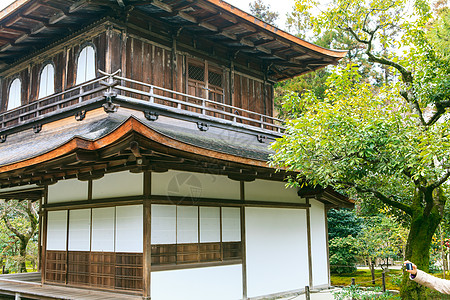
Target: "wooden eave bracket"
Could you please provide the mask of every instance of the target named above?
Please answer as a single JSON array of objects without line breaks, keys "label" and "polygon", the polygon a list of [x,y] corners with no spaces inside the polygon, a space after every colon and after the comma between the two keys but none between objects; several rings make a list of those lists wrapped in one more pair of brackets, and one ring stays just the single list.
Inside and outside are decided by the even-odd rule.
[{"label": "wooden eave bracket", "polygon": [[81,121],[85,118],[86,114],[86,110],[84,110],[76,112],[75,117],[75,118],[77,121]]},{"label": "wooden eave bracket", "polygon": [[117,104],[115,104],[111,101],[116,98],[117,94],[118,93],[112,92],[105,92],[104,94],[106,101],[106,103],[102,105],[106,113],[112,113],[117,112],[120,106]]},{"label": "wooden eave bracket", "polygon": [[6,134],[2,134],[1,136],[0,134],[0,143],[4,143],[6,141],[7,137],[7,135]]},{"label": "wooden eave bracket", "polygon": [[144,113],[145,118],[150,121],[156,121],[158,119],[159,115],[157,112],[145,110]]},{"label": "wooden eave bracket", "polygon": [[35,133],[39,133],[42,129],[42,124],[36,124],[34,125],[33,126],[33,132]]},{"label": "wooden eave bracket", "polygon": [[258,142],[262,143],[266,143],[265,142],[267,138],[266,136],[262,135],[257,135],[257,138]]},{"label": "wooden eave bracket", "polygon": [[197,122],[197,126],[200,131],[207,131],[209,128],[209,124],[202,122]]}]

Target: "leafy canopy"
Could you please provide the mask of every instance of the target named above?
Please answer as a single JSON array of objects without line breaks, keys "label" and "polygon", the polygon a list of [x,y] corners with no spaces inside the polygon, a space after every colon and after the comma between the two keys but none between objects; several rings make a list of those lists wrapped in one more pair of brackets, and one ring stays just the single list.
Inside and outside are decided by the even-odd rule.
[{"label": "leafy canopy", "polygon": [[297,119],[287,121],[287,134],[272,145],[276,152],[273,158],[274,163],[298,171],[314,184],[331,185],[345,189],[351,187],[354,193],[382,188],[389,194],[401,199],[410,199],[415,189],[405,173],[417,179],[436,180],[448,165],[435,164],[436,159],[446,161],[450,142],[448,138],[449,127],[446,122],[437,124],[427,132],[416,126],[416,118],[398,95],[386,88],[381,90],[378,94],[374,94],[370,84],[364,81],[355,65],[349,65],[343,68],[338,68],[326,81],[327,90],[323,101],[319,101],[313,92],[307,93],[300,99],[303,112]]}]

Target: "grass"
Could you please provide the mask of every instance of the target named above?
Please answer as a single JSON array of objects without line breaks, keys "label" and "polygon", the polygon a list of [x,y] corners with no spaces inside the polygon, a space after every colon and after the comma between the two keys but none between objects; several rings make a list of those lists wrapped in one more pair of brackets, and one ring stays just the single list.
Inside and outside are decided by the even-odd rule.
[{"label": "grass", "polygon": [[[351,278],[355,278],[355,284],[366,287],[372,287],[376,286],[381,287],[382,285],[382,270],[375,270],[375,285],[372,284],[372,279],[370,270],[360,269],[353,273],[349,274],[331,274],[331,285],[336,286],[347,286],[351,284]],[[401,279],[402,274],[402,270],[389,270],[386,274],[386,289],[391,290],[398,290]]]},{"label": "grass", "polygon": [[[362,269],[350,274],[331,274],[331,285],[336,286],[349,286],[351,283],[351,278],[355,278],[355,283],[360,286],[365,287],[382,287],[381,278],[382,274],[382,270],[375,270],[375,279],[376,277],[375,285],[372,284],[370,270]],[[386,274],[386,290],[399,290],[401,281],[402,270],[390,270]],[[450,295],[444,295],[430,289],[426,289],[428,290],[426,300],[438,299],[442,300],[445,299],[450,300]],[[431,274],[434,276],[442,278],[442,273]],[[450,279],[450,274],[447,274],[446,279]]]}]

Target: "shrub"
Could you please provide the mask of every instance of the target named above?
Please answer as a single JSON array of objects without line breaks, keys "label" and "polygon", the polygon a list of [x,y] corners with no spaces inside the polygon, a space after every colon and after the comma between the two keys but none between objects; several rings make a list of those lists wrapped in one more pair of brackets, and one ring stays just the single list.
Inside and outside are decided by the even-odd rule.
[{"label": "shrub", "polygon": [[331,239],[329,244],[330,260],[330,272],[334,274],[352,273],[356,271],[355,264],[357,260],[358,250],[358,246],[357,239],[349,235],[349,236],[342,238],[338,237]]}]

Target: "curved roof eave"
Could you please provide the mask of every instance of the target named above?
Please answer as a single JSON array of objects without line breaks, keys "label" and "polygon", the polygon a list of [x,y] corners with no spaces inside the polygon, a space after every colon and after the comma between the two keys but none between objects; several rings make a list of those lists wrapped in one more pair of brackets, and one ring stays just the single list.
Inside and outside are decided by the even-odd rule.
[{"label": "curved roof eave", "polygon": [[84,150],[93,151],[105,148],[111,145],[131,133],[138,133],[155,142],[167,147],[215,159],[253,166],[269,168],[267,162],[225,153],[218,152],[213,150],[203,148],[176,140],[148,127],[133,116],[131,116],[124,122],[114,130],[105,136],[95,140],[90,140],[79,137],[74,137],[69,141],[55,149],[52,149],[45,153],[25,160],[5,165],[0,167],[0,173],[9,172],[47,162],[51,160],[71,153],[78,150]]},{"label": "curved roof eave", "polygon": [[222,0],[205,0],[205,1],[217,6],[235,15],[244,19],[249,22],[254,24],[264,30],[267,30],[303,47],[310,49],[322,54],[327,55],[334,58],[341,59],[347,54],[348,50],[338,50],[328,49],[314,44],[306,41],[282,30],[265,22],[230,4]]}]

